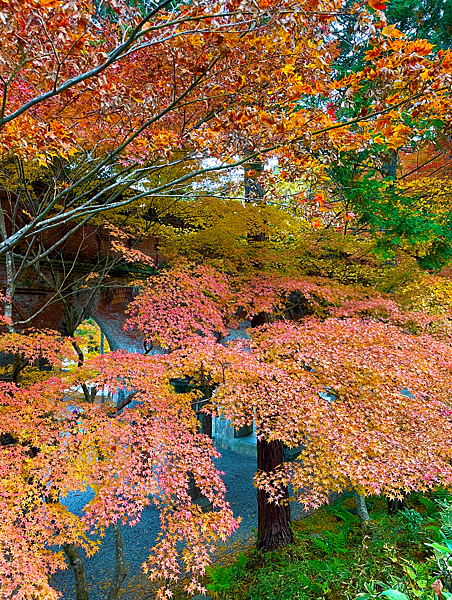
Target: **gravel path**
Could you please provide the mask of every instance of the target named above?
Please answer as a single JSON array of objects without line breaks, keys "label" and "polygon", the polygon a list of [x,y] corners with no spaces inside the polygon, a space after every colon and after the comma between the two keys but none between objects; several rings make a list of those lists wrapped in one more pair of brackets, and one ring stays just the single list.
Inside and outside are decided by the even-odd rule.
[{"label": "gravel path", "polygon": [[[236,547],[253,537],[252,528],[257,528],[257,509],[256,490],[253,485],[253,478],[256,468],[255,458],[227,450],[221,450],[222,457],[216,461],[217,467],[226,473],[223,478],[227,488],[227,498],[233,509],[234,515],[242,517],[240,528],[228,539],[227,547]],[[158,511],[153,507],[149,507],[144,510],[141,522],[133,527],[124,526],[122,530],[124,542],[125,558],[129,568],[129,584],[134,579],[138,582],[141,565],[145,560],[159,530]],[[84,558],[85,569],[90,588],[90,600],[103,600],[105,591],[99,582],[108,581],[113,573],[114,563],[114,542],[112,532],[108,531],[99,551],[90,559]],[[68,569],[56,574],[53,579],[53,585],[62,592],[64,600],[74,600],[75,596],[72,572]],[[80,514],[83,506],[91,497],[87,494],[74,495],[66,497],[64,502],[72,511]],[[292,518],[299,518],[303,516],[301,506],[292,504]],[[135,595],[130,588],[124,598],[132,599]]]},{"label": "gravel path", "polygon": [[[245,539],[252,535],[252,527],[257,527],[257,514],[256,491],[252,484],[257,462],[254,458],[226,450],[221,450],[222,456],[216,462],[219,469],[225,472],[224,479],[228,492],[227,496],[236,516],[241,516],[243,520],[240,527],[234,534],[234,539]],[[144,510],[140,523],[133,527],[126,526],[122,528],[124,543],[125,559],[129,567],[129,576],[134,574],[138,575],[142,564],[147,557],[159,530],[159,518],[157,508],[150,506]],[[90,600],[100,600],[104,595],[100,582],[109,580],[112,574],[114,566],[114,542],[112,532],[108,531],[99,551],[90,559],[85,557],[84,562],[87,580],[90,584]],[[68,569],[56,573],[53,579],[53,584],[55,588],[62,592],[65,600],[75,600],[74,584],[72,572]],[[90,498],[89,494],[73,494],[62,500],[72,512],[80,514],[83,507]]]}]

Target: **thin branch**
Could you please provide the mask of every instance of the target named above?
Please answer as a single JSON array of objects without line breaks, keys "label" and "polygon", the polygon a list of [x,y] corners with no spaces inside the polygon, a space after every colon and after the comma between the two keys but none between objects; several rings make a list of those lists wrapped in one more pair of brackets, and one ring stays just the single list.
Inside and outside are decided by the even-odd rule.
[{"label": "thin branch", "polygon": [[61,94],[76,85],[88,79],[96,77],[117,60],[136,40],[138,35],[146,23],[161,10],[171,3],[174,0],[163,0],[163,2],[153,10],[148,13],[134,29],[131,33],[128,39],[114,50],[105,61],[93,69],[76,77],[71,78],[56,88],[49,91],[34,98],[9,115],[0,117],[0,127],[15,119],[34,106],[43,102],[48,99]]}]

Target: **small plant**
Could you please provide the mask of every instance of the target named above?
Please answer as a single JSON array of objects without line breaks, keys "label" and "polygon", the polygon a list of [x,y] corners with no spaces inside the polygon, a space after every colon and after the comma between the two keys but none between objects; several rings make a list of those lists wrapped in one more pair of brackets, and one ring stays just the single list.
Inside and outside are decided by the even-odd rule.
[{"label": "small plant", "polygon": [[[436,512],[441,509],[440,515],[441,527],[429,527],[440,534],[440,541],[425,544],[433,550],[437,569],[432,569],[432,559],[426,563],[418,563],[413,561],[403,560],[404,577],[398,581],[398,585],[385,590],[380,594],[391,600],[409,600],[413,596],[422,600],[431,600],[432,596],[436,598],[442,597],[446,600],[452,600],[452,595],[450,591],[452,587],[452,538],[452,504],[450,495],[446,490],[435,493],[435,502],[424,497],[419,497],[419,501],[427,508],[427,513],[433,514],[433,503],[436,507]],[[427,521],[432,521],[431,517],[426,518],[412,509],[405,509],[401,514],[412,534],[417,534]],[[439,585],[442,589],[437,593],[435,592]]]},{"label": "small plant", "polygon": [[359,518],[356,513],[357,512],[345,509],[341,506],[338,507],[334,505],[326,509],[328,513],[333,515],[340,521],[344,523],[341,526],[341,530],[345,526],[350,529],[355,525],[359,524]]},{"label": "small plant", "polygon": [[247,560],[246,556],[242,552],[238,552],[236,561],[228,567],[219,565],[207,567],[206,569],[206,573],[211,582],[205,588],[211,592],[214,592],[217,597],[221,597],[230,590],[240,577],[244,575],[244,570]]},{"label": "small plant", "polygon": [[401,510],[399,514],[402,517],[411,533],[418,533],[422,527],[425,521],[424,516],[414,509],[404,508],[406,509]]},{"label": "small plant", "polygon": [[441,527],[442,537],[445,539],[452,539],[452,498],[450,495],[445,497],[439,497],[437,500],[437,504],[441,510]]},{"label": "small plant", "polygon": [[279,565],[279,568],[268,568],[261,570],[256,580],[246,596],[246,600],[307,600],[313,598],[320,598],[331,590],[330,589],[327,582],[321,581],[317,582],[312,580],[307,574],[304,561],[287,562],[283,565]]},{"label": "small plant", "polygon": [[419,496],[417,499],[419,503],[425,507],[427,515],[428,514],[432,514],[436,513],[438,508],[437,504],[434,500],[429,498],[426,496]]},{"label": "small plant", "polygon": [[316,547],[323,551],[329,556],[331,556],[336,553],[345,553],[347,550],[347,534],[342,529],[337,534],[327,531],[323,535],[313,538],[312,539],[312,544]]},{"label": "small plant", "polygon": [[439,577],[444,585],[444,589],[442,595],[446,597],[445,594],[451,597],[452,587],[452,499],[449,494],[445,494],[437,499],[437,504],[441,510],[440,514],[441,524],[439,531],[440,537],[438,542],[427,544],[434,551],[437,568],[434,572],[435,576]]},{"label": "small plant", "polygon": [[356,600],[371,600],[376,599],[380,594],[380,590],[387,585],[386,584],[376,579],[372,579],[372,580],[364,582],[363,587],[365,591],[357,594]]}]

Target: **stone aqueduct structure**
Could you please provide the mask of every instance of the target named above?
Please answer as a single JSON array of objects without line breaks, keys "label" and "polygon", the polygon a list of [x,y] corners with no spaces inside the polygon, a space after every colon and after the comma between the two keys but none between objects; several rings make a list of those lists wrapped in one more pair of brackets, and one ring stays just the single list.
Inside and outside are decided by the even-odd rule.
[{"label": "stone aqueduct structure", "polygon": [[[46,278],[65,280],[65,286],[69,285],[95,269],[96,264],[106,256],[109,248],[109,233],[101,227],[86,225],[68,237],[58,250],[57,255],[50,256],[50,263],[45,259],[41,261],[38,269],[32,267],[21,272],[16,283],[13,304],[15,321],[20,323],[27,321],[27,327],[55,329],[65,335],[67,331],[63,307],[55,296],[55,291],[46,283]],[[128,284],[130,278],[127,273],[118,269],[112,269],[107,283],[99,288],[92,297],[89,289],[77,289],[69,302],[82,309],[84,319],[91,317],[96,321],[105,335],[112,350],[122,349],[134,352],[141,352],[144,346],[136,334],[122,330],[125,320],[125,309],[134,296],[134,290]],[[70,231],[70,227],[58,227],[46,233],[42,242],[45,247],[51,247],[57,239],[61,239]],[[138,249],[157,259],[156,240],[151,238],[145,240]],[[4,290],[6,285],[4,260],[0,265],[0,285]],[[15,262],[20,265],[20,258]],[[19,246],[18,255],[22,251]]]}]

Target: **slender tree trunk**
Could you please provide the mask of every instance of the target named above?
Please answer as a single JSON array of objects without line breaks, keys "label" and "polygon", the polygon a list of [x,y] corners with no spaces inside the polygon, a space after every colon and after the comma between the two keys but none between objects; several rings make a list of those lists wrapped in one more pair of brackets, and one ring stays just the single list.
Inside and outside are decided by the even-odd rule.
[{"label": "slender tree trunk", "polygon": [[395,181],[397,178],[397,162],[398,154],[396,150],[392,150],[387,156],[383,168],[385,175],[391,177]]},{"label": "slender tree trunk", "polygon": [[[10,251],[5,254],[6,285],[4,307],[4,315],[10,320],[6,325],[6,329],[8,333],[15,333],[15,328],[13,324],[13,301],[16,284],[16,269],[13,252]],[[23,360],[20,354],[15,354],[13,363],[12,382],[18,384],[20,380],[20,375],[25,366],[27,366],[28,362]],[[4,241],[8,238],[3,210],[0,205],[0,232],[1,236]]]},{"label": "slender tree trunk", "polygon": [[[15,289],[16,270],[13,253],[12,251],[7,251],[5,255],[6,285],[5,295],[6,295],[4,312],[5,316],[10,319],[11,323],[6,326],[8,333],[14,333],[13,318],[13,300]],[[7,241],[8,237],[3,209],[0,204],[0,232],[2,240]]]},{"label": "slender tree trunk", "polygon": [[200,488],[196,485],[195,479],[192,473],[188,471],[187,476],[188,474],[188,483],[189,493],[192,500],[193,501],[199,500],[202,497],[201,494]]},{"label": "slender tree trunk", "polygon": [[404,509],[405,507],[405,503],[403,497],[402,499],[396,498],[393,499],[387,498],[387,510],[388,514],[395,514],[400,510]]},{"label": "slender tree trunk", "polygon": [[[74,340],[73,342],[72,340],[72,345],[77,355],[78,361],[77,367],[82,367],[84,363],[84,354],[78,343]],[[73,332],[72,334],[69,335],[73,335]]]},{"label": "slender tree trunk", "polygon": [[28,361],[22,360],[21,355],[16,353],[14,356],[12,375],[12,382],[19,386],[21,377],[20,376],[24,368],[28,365]]},{"label": "slender tree trunk", "polygon": [[202,433],[203,433],[209,437],[212,438],[213,433],[212,428],[212,415],[210,414],[206,414],[204,415],[203,428]]},{"label": "slender tree trunk", "polygon": [[[90,390],[86,384],[82,381],[81,386],[87,403],[93,403],[97,393],[97,389],[94,385]],[[76,341],[72,341],[72,345],[74,349],[77,354],[78,360],[78,367],[82,367],[84,363],[84,354],[82,350]],[[74,335],[73,331],[70,335]]]},{"label": "slender tree trunk", "polygon": [[369,523],[370,519],[367,509],[365,498],[362,494],[359,494],[355,489],[355,499],[356,507],[360,521],[360,523],[363,528],[367,528]]},{"label": "slender tree trunk", "polygon": [[76,600],[89,600],[89,596],[87,588],[84,566],[77,547],[75,544],[65,544],[63,548],[73,572],[75,580]]},{"label": "slender tree trunk", "polygon": [[[258,503],[258,527],[257,548],[260,550],[271,551],[289,544],[293,542],[293,537],[290,525],[290,509],[288,489],[286,488],[283,498],[277,503],[273,502],[269,502],[269,497],[266,491],[258,489],[257,497]],[[283,462],[284,456],[283,442],[275,441],[268,442],[264,440],[257,440],[257,465],[258,471],[271,472]]]},{"label": "slender tree trunk", "polygon": [[[201,383],[201,388],[203,395],[204,399],[206,400],[212,397],[212,390],[208,383],[203,363],[201,363],[200,375]],[[202,416],[202,427],[201,432],[206,435],[212,438],[212,415],[209,413],[204,413]],[[199,410],[199,404],[198,407]]]},{"label": "slender tree trunk", "polygon": [[127,572],[125,568],[123,546],[123,541],[120,526],[117,524],[114,525],[115,545],[115,572],[107,595],[105,600],[116,600],[116,599],[124,581],[127,576]]},{"label": "slender tree trunk", "polygon": [[14,258],[12,252],[7,252],[5,256],[6,270],[6,277],[7,281],[6,286],[5,313],[5,317],[10,319],[11,323],[6,326],[8,333],[14,333],[13,320],[13,300],[15,289],[15,269]]}]

